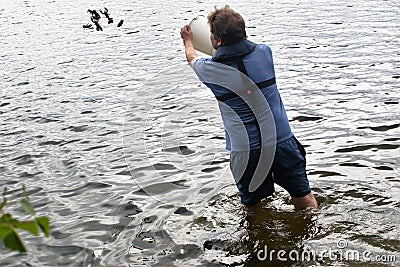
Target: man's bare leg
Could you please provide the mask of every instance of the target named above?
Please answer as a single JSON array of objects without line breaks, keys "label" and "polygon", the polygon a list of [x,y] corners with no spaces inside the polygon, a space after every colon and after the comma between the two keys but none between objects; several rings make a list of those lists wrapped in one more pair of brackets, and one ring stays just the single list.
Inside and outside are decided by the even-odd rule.
[{"label": "man's bare leg", "polygon": [[251,206],[249,206],[242,204],[244,212],[245,210],[246,215],[246,219],[250,224],[254,224],[256,221],[257,216],[260,212],[260,208],[261,210],[263,206],[261,202],[261,201],[256,204]]}]

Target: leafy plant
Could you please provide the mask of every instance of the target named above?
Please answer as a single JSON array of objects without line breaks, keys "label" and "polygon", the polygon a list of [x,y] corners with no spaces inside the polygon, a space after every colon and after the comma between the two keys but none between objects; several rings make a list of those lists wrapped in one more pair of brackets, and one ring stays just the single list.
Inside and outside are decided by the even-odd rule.
[{"label": "leafy plant", "polygon": [[7,192],[7,188],[4,188],[2,196],[2,201],[0,205],[0,239],[8,249],[19,251],[22,252],[27,252],[26,248],[17,231],[17,229],[27,231],[36,236],[40,235],[39,234],[39,229],[43,232],[46,237],[49,237],[50,231],[50,221],[48,217],[44,216],[36,217],[32,217],[35,215],[35,211],[26,192],[25,184],[22,188],[24,196],[19,202],[25,212],[33,218],[31,220],[27,220],[21,221],[13,217],[12,213],[5,213],[4,208],[9,204],[8,200],[6,196]]}]

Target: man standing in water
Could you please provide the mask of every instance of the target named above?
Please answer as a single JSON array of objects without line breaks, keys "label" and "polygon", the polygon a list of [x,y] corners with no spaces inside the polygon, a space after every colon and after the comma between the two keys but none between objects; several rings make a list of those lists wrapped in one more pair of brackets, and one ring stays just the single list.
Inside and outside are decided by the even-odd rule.
[{"label": "man standing in water", "polygon": [[271,50],[267,45],[253,43],[247,39],[244,20],[241,15],[230,8],[226,6],[209,13],[208,22],[210,26],[210,37],[212,45],[216,51],[212,58],[199,58],[193,46],[193,34],[188,24],[181,29],[181,36],[184,42],[187,61],[204,84],[211,89],[218,101],[221,114],[224,124],[226,135],[227,149],[231,151],[230,158],[230,167],[238,188],[242,204],[249,206],[255,205],[265,198],[272,195],[274,191],[274,183],[283,187],[292,196],[292,202],[296,208],[303,209],[309,207],[317,208],[318,206],[309,186],[305,168],[305,150],[293,135],[288,120],[275,80],[275,76]]}]

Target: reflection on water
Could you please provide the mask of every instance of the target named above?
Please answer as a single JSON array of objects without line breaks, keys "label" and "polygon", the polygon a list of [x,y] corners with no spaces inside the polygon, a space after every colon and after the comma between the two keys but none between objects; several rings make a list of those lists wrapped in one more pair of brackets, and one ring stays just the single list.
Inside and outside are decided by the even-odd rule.
[{"label": "reflection on water", "polygon": [[[174,1],[162,6],[139,2],[104,3],[115,18],[125,19],[122,27],[102,22],[103,33],[81,28],[89,19],[86,9],[103,8],[95,1],[71,4],[65,1],[26,1],[8,2],[0,7],[1,59],[4,66],[0,72],[0,165],[1,185],[10,188],[10,196],[21,196],[21,183],[26,184],[35,210],[51,218],[52,226],[50,239],[22,234],[30,251],[26,256],[7,251],[0,244],[0,266],[11,266],[257,266],[397,266],[400,259],[399,220],[400,199],[399,148],[399,26],[398,1],[334,1],[248,2],[232,1],[231,6],[242,14],[248,22],[247,34],[252,41],[269,43],[274,52],[278,84],[294,131],[306,148],[310,183],[322,208],[312,213],[294,211],[288,196],[280,187],[272,198],[261,203],[254,214],[248,214],[242,208],[228,166],[229,156],[224,149],[224,133],[216,103],[208,90],[200,84],[185,61],[178,29],[200,13],[205,13],[221,2],[200,1],[189,6]],[[346,252],[361,255],[366,252],[371,257],[362,261],[342,256]],[[288,257],[303,254],[314,256],[305,260]],[[277,256],[279,250],[286,251],[286,262]],[[324,251],[331,251],[332,257],[316,257]],[[371,263],[378,256],[387,256]],[[397,264],[389,256],[396,256]]]}]

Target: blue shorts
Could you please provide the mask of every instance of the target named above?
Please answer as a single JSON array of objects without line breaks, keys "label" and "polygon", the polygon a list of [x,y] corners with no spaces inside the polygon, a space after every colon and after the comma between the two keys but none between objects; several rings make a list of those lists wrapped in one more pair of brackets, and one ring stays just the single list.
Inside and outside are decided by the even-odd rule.
[{"label": "blue shorts", "polygon": [[[277,144],[275,150],[275,155],[270,164],[260,161],[261,154],[261,149],[246,151],[232,151],[230,157],[230,167],[238,188],[241,199],[241,203],[248,206],[254,205],[264,198],[271,196],[274,192],[274,182],[282,187],[293,197],[303,197],[312,192],[311,191],[306,173],[306,161],[305,157],[306,153],[304,148],[294,136]],[[261,181],[255,190],[250,190],[252,181],[254,188],[254,176],[262,177],[255,179]],[[259,163],[259,169],[256,168]],[[271,164],[271,167],[266,166]]]}]

